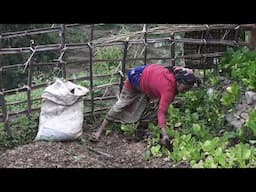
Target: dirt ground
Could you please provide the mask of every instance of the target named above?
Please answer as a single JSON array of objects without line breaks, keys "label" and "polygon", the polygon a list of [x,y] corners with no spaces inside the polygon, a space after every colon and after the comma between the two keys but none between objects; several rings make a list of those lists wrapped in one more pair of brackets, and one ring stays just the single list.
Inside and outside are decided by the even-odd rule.
[{"label": "dirt ground", "polygon": [[148,160],[145,159],[145,155],[147,150],[147,146],[146,139],[144,139],[137,141],[131,137],[130,138],[126,135],[117,131],[112,131],[108,136],[103,136],[100,142],[94,143],[88,140],[89,137],[94,129],[85,129],[83,133],[81,141],[63,142],[50,142],[42,141],[34,142],[1,152],[0,157],[0,167],[3,168],[155,168],[190,167],[185,163],[180,163],[176,165],[165,157],[159,157]]}]

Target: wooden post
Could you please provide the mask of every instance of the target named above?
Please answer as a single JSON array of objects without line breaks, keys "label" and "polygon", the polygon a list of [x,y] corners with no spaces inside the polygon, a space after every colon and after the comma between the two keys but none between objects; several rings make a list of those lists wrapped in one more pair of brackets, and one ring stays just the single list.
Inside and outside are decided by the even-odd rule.
[{"label": "wooden post", "polygon": [[249,49],[254,50],[252,49],[256,49],[256,23],[252,28],[249,33],[248,41],[248,45]]},{"label": "wooden post", "polygon": [[32,62],[31,62],[28,68],[28,75],[27,90],[27,101],[28,108],[27,110],[29,119],[31,116],[32,103],[31,96],[31,92],[32,76],[32,68],[31,66]]},{"label": "wooden post", "polygon": [[[2,63],[0,63],[0,105],[2,109],[3,119],[5,131],[7,132],[8,136],[12,137],[12,133],[10,128],[9,126],[8,113],[5,97],[3,91],[4,90],[3,87],[4,87],[3,84],[3,74]],[[1,39],[0,41],[0,48],[1,46]]]},{"label": "wooden post", "polygon": [[121,73],[120,84],[120,93],[123,87],[123,83],[125,76],[125,71],[126,61],[127,53],[128,45],[128,41],[126,41],[125,43],[124,41],[123,55],[122,62],[121,71],[122,75]]},{"label": "wooden post", "polygon": [[0,104],[2,109],[3,119],[5,131],[7,132],[8,136],[12,137],[12,133],[10,128],[9,125],[8,114],[6,102],[5,97],[3,93],[3,85],[2,80],[3,80],[2,76],[3,78],[2,69],[2,64],[0,67]]},{"label": "wooden post", "polygon": [[[199,61],[203,61],[203,83],[205,83],[206,79],[206,69],[207,59],[208,58],[204,57]],[[207,24],[206,27],[207,25],[207,29],[203,35],[204,49],[205,50],[206,50],[207,44],[207,42],[205,38],[207,38],[210,32],[209,33],[209,28]]]},{"label": "wooden post", "polygon": [[201,63],[203,63],[203,83],[205,83],[206,77],[206,57],[202,57],[201,59]]},{"label": "wooden post", "polygon": [[32,52],[31,56],[27,62],[28,62],[27,67],[28,65],[28,73],[27,90],[27,103],[28,107],[27,109],[28,117],[31,118],[32,105],[31,92],[32,83],[33,67],[33,58],[35,51],[34,42],[32,39],[30,42],[30,47],[31,45]]},{"label": "wooden post", "polygon": [[170,38],[170,51],[171,65],[174,66],[175,66],[175,44],[174,39],[175,41],[175,37],[174,33],[171,33]]},{"label": "wooden post", "polygon": [[[200,44],[198,49],[197,54],[200,54],[201,53],[202,45],[204,44]],[[204,40],[205,36],[205,31],[202,31],[201,36],[201,40]]]},{"label": "wooden post", "polygon": [[66,29],[65,24],[61,24],[60,28],[61,44],[60,56],[58,60],[59,60],[60,67],[62,71],[62,77],[65,78],[66,78],[66,67],[65,63],[66,64],[62,59],[63,56],[65,52],[66,36],[65,37],[66,33]]},{"label": "wooden post", "polygon": [[89,61],[90,77],[90,84],[91,100],[91,114],[94,119],[94,93],[93,86],[94,88],[93,83],[93,65],[92,67],[93,63],[93,43],[92,45],[93,37],[94,29],[94,25],[91,25],[91,27],[89,39],[88,43],[89,51]]},{"label": "wooden post", "polygon": [[147,31],[148,25],[146,24],[145,23],[143,27],[144,37],[144,50],[145,48],[144,53],[144,65],[148,64],[147,63]]},{"label": "wooden post", "polygon": [[241,29],[240,31],[240,25],[238,25],[238,26],[234,28],[235,32],[234,40],[237,42],[238,42]]}]

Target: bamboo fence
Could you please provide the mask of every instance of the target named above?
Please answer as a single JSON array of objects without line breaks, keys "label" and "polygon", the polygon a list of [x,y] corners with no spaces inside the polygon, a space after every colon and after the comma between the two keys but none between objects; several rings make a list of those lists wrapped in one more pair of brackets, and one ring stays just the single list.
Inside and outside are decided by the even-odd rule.
[{"label": "bamboo fence", "polygon": [[[121,91],[127,70],[126,63],[129,61],[141,61],[146,65],[149,61],[158,60],[168,61],[174,66],[177,59],[187,59],[218,58],[222,56],[225,52],[201,53],[178,56],[176,56],[175,47],[178,43],[184,43],[200,45],[221,45],[229,47],[235,47],[248,46],[248,42],[239,40],[237,36],[232,40],[225,40],[224,37],[220,39],[190,38],[175,38],[175,33],[186,32],[217,30],[224,30],[228,31],[234,29],[249,30],[256,25],[252,24],[227,24],[205,25],[181,25],[163,26],[150,28],[148,24],[143,25],[143,29],[140,31],[133,32],[95,39],[94,38],[95,27],[105,25],[103,24],[86,25],[76,24],[62,24],[52,27],[27,30],[15,32],[9,32],[0,34],[0,55],[9,55],[21,53],[29,53],[30,55],[25,63],[15,64],[6,66],[0,63],[0,102],[2,113],[0,113],[0,121],[4,122],[4,127],[8,134],[12,136],[12,131],[9,125],[10,118],[15,118],[24,114],[30,117],[33,112],[39,112],[41,107],[33,108],[32,105],[34,101],[42,101],[40,97],[31,99],[31,91],[39,88],[46,87],[53,82],[49,82],[38,84],[32,84],[33,71],[35,67],[52,66],[59,66],[62,73],[61,76],[66,79],[67,75],[66,66],[79,61],[75,60],[64,61],[63,56],[67,50],[87,49],[90,57],[86,56],[78,62],[84,62],[89,64],[89,75],[77,78],[69,78],[68,81],[89,80],[90,84],[90,99],[84,98],[85,101],[90,102],[90,110],[84,112],[85,116],[93,116],[109,109],[109,107],[95,108],[95,101],[115,100],[117,96],[111,96],[99,97],[95,96],[95,90],[101,89],[105,89],[114,85],[119,86],[119,90]],[[2,40],[7,39],[21,37],[29,37],[35,35],[56,32],[60,34],[60,44],[35,45],[32,39],[30,43],[30,47],[10,48],[2,48],[1,44]],[[3,72],[17,69],[21,67],[28,76],[27,85],[13,89],[5,89],[2,82],[3,76]],[[94,59],[94,50],[98,47],[114,46],[118,45],[122,46],[122,58],[114,59]],[[80,43],[66,43],[66,36],[70,29],[80,26],[87,27],[90,32],[88,36],[88,42]],[[121,64],[121,70],[115,73],[103,74],[93,74],[93,67],[95,62],[108,62],[119,61]],[[149,45],[153,45],[157,43],[165,43],[169,44],[169,50],[170,56],[160,57],[148,57]],[[60,54],[56,61],[42,63],[34,61],[34,55],[39,52],[54,51],[58,50]],[[144,56],[132,58],[127,57],[130,45],[143,45]],[[27,92],[27,100],[6,103],[6,96],[10,95],[14,95],[20,92]],[[114,76],[120,77],[120,81],[98,86],[94,86],[94,80],[102,78],[110,78]],[[20,111],[8,112],[8,106],[16,105],[26,103],[27,109]],[[159,35],[153,38],[149,37]]]}]

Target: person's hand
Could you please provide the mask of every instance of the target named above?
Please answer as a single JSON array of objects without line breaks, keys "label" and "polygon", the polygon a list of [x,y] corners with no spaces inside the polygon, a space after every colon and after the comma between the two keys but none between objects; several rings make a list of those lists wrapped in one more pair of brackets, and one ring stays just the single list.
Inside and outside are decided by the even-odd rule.
[{"label": "person's hand", "polygon": [[163,133],[160,134],[161,144],[164,146],[171,152],[173,151],[173,146],[167,134],[161,134]]},{"label": "person's hand", "polygon": [[161,144],[164,145],[165,145],[167,140],[169,140],[169,138],[167,134],[166,129],[164,126],[163,128],[159,129],[161,130],[160,135]]},{"label": "person's hand", "polygon": [[166,144],[169,139],[168,135],[162,135],[161,133],[160,140],[161,138],[161,143],[162,145],[166,145]]}]

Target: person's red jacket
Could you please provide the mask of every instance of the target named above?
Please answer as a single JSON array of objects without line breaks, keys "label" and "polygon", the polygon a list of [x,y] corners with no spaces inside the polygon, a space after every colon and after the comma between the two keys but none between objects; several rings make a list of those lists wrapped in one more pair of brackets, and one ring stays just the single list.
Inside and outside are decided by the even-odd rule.
[{"label": "person's red jacket", "polygon": [[[147,95],[153,98],[160,98],[160,100],[158,112],[158,126],[161,128],[166,126],[166,117],[165,117],[169,107],[169,105],[174,99],[177,93],[177,89],[175,75],[169,72],[170,71],[163,66],[159,64],[151,64],[146,67],[142,73],[140,84],[140,90]],[[131,84],[127,81],[126,81],[124,86],[129,89],[133,89],[132,88]]]}]

